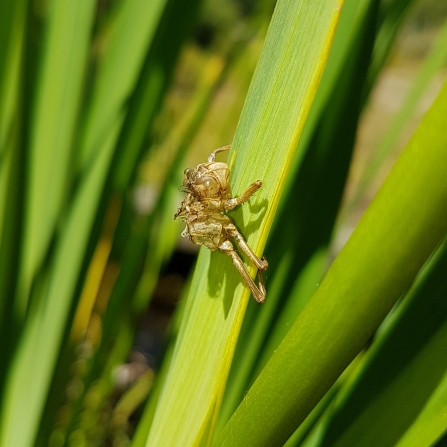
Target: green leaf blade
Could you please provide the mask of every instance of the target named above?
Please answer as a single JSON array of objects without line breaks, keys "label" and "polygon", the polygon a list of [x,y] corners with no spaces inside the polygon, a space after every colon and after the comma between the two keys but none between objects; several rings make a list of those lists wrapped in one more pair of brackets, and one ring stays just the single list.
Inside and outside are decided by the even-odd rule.
[{"label": "green leaf blade", "polygon": [[[261,254],[278,204],[280,194],[309,108],[322,73],[342,2],[332,1],[317,5],[310,1],[300,2],[279,1],[275,12],[264,49],[249,92],[229,157],[229,165],[232,170],[232,188],[234,195],[240,194],[249,184],[258,179],[263,180],[263,186],[251,200],[232,214],[236,223],[256,253]],[[249,291],[242,283],[230,260],[220,253],[201,250],[178,338],[181,342],[175,349],[146,446],[209,445],[212,439],[214,427],[235,345],[247,303]]]},{"label": "green leaf blade", "polygon": [[88,168],[98,153],[102,144],[112,128],[119,127],[121,123],[123,111],[134,87],[143,64],[144,58],[155,32],[159,20],[167,0],[159,0],[148,2],[141,0],[126,0],[122,4],[112,32],[107,50],[101,62],[95,87],[95,92],[89,110],[79,156],[79,167],[82,171]]},{"label": "green leaf blade", "polygon": [[[447,327],[447,303],[445,299],[447,288],[444,279],[447,266],[447,245],[445,242],[427,264],[404,300],[381,328],[372,346],[363,358],[355,374],[344,388],[331,416],[320,445],[328,445],[340,447],[349,445],[366,446],[376,443],[382,446],[394,446],[419,415],[441,381],[447,369],[447,347],[445,342]],[[423,437],[418,435],[419,445],[428,445]]]},{"label": "green leaf blade", "polygon": [[396,447],[416,447],[421,445],[434,446],[441,446],[445,441],[445,435],[447,428],[447,374],[446,374],[425,406],[416,419],[396,445]]},{"label": "green leaf blade", "polygon": [[67,182],[74,131],[80,104],[79,99],[86,65],[95,9],[95,2],[90,0],[78,2],[52,2],[46,38],[45,51],[37,85],[31,124],[30,147],[29,178],[27,194],[24,249],[19,291],[18,309],[20,316],[26,312],[28,292],[35,272],[42,260],[50,242],[68,186]]}]

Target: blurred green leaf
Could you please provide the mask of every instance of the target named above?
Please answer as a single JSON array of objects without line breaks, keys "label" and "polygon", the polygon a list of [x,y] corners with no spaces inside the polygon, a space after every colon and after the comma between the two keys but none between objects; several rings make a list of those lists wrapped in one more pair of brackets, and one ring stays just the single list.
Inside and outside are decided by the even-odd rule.
[{"label": "blurred green leaf", "polygon": [[[7,148],[7,142],[10,137],[12,121],[14,116],[17,112],[18,101],[19,75],[21,62],[23,43],[23,34],[27,9],[25,0],[20,0],[13,2],[4,1],[0,3],[0,59],[2,63],[0,66],[0,173],[1,185],[4,186],[5,176],[3,169],[5,165],[5,159]],[[0,197],[0,205],[3,205],[3,193]],[[0,212],[3,211],[3,206],[0,206]],[[0,225],[4,220],[0,219]]]},{"label": "blurred green leaf", "polygon": [[447,21],[440,30],[436,40],[433,44],[431,51],[425,59],[423,64],[419,69],[413,84],[402,105],[386,132],[372,158],[368,164],[353,197],[350,202],[347,212],[351,211],[357,206],[364,195],[367,188],[382,165],[386,157],[395,145],[397,140],[405,126],[412,116],[424,93],[435,75],[445,63],[447,59],[447,47],[445,43],[447,40]]},{"label": "blurred green leaf", "polygon": [[160,19],[158,30],[154,37],[154,41],[143,65],[140,76],[130,101],[129,110],[118,144],[118,155],[114,168],[114,187],[121,191],[128,186],[135,172],[135,168],[144,148],[144,139],[147,134],[149,127],[160,107],[160,103],[165,93],[171,79],[173,70],[180,50],[190,32],[194,20],[202,0],[197,0],[186,2],[179,0],[171,0],[166,2],[166,6]]},{"label": "blurred green leaf", "polygon": [[381,9],[379,17],[379,30],[373,54],[373,59],[369,71],[369,88],[371,88],[375,81],[380,71],[384,66],[393,43],[404,19],[409,9],[414,2],[414,0],[388,0],[390,1],[381,2]]},{"label": "blurred green leaf", "polygon": [[19,249],[22,237],[21,226],[17,224],[22,220],[23,206],[24,184],[22,177],[22,173],[24,154],[24,134],[22,126],[24,96],[20,89],[21,85],[20,73],[24,64],[24,33],[27,16],[27,5],[25,0],[20,0],[16,2],[0,2],[0,160],[0,337],[3,341],[3,348],[0,352],[0,400],[3,390],[4,379],[7,372],[11,348],[14,342],[11,332],[16,320],[11,317],[14,302],[11,298],[14,294],[20,262],[19,255]]},{"label": "blurred green leaf", "polygon": [[[28,446],[33,445],[63,336],[91,230],[110,165],[116,140],[124,115],[125,102],[138,76],[142,58],[149,45],[164,1],[147,3],[140,0],[129,0],[123,3],[98,78],[98,93],[94,97],[81,150],[83,164],[82,177],[60,234],[49,274],[36,294],[41,294],[29,311],[28,319],[10,370],[3,404],[0,435],[0,445]],[[74,42],[80,45],[86,41],[77,35],[78,30],[75,26],[61,27],[56,22],[53,29],[64,36],[53,36],[48,46],[57,45],[53,54],[59,54],[58,39],[69,45]],[[51,19],[58,23],[61,14],[71,24],[81,18],[67,12],[74,6],[69,2],[55,2],[51,11]],[[39,161],[46,161],[47,165],[39,167],[37,173],[44,176],[46,167],[51,167],[51,154]],[[46,96],[39,97],[39,101],[51,100],[53,91],[50,87]],[[59,112],[58,122],[71,129]],[[71,52],[75,58],[79,53],[68,47],[66,51]],[[80,29],[89,35],[91,30],[84,26]],[[86,3],[82,3],[82,12],[87,13]],[[66,35],[67,29],[71,30],[71,40]],[[70,107],[76,103],[75,98],[71,98]],[[56,100],[55,113],[60,109]],[[57,123],[51,123],[55,129],[59,129]],[[23,309],[23,298],[18,304]],[[77,70],[78,75],[82,76],[82,70]],[[54,85],[59,85],[53,78]]]},{"label": "blurred green leaf", "polygon": [[396,447],[401,447],[432,446],[441,447],[445,442],[445,435],[447,428],[447,375],[445,374],[430,399],[420,413],[413,423],[401,439],[397,442]]},{"label": "blurred green leaf", "polygon": [[71,159],[72,141],[80,104],[80,94],[83,83],[87,58],[89,41],[93,23],[95,2],[90,0],[78,2],[51,2],[42,58],[45,62],[39,71],[30,123],[28,180],[27,185],[23,250],[16,312],[18,317],[23,319],[27,311],[30,287],[35,273],[44,256],[50,242],[66,193]]},{"label": "blurred green leaf", "polygon": [[167,0],[156,0],[149,2],[142,0],[127,0],[122,2],[108,42],[107,49],[100,63],[95,84],[95,90],[85,122],[85,131],[82,138],[79,153],[79,167],[81,171],[87,171],[102,150],[105,143],[111,144],[114,140],[108,141],[110,133],[119,131],[124,119],[124,114],[129,97],[134,89],[142,67],[149,43],[154,36],[157,26]]}]

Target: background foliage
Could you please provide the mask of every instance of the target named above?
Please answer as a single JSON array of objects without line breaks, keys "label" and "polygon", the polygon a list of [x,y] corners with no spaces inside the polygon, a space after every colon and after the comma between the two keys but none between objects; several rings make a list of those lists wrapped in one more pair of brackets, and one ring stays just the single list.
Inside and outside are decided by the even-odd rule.
[{"label": "background foliage", "polygon": [[[167,446],[171,445],[262,446],[443,446],[447,425],[446,272],[447,190],[445,117],[446,113],[447,8],[436,0],[352,0],[338,1],[275,1],[174,0],[52,1],[0,1],[0,340],[0,446]],[[212,149],[233,141],[229,159],[233,192],[238,193],[259,177],[265,185],[245,206],[230,214],[257,253],[268,256],[267,301],[261,307],[250,298],[228,259],[202,249],[191,281],[187,278],[194,255],[178,236],[183,228],[171,219],[181,199],[178,191],[184,167],[203,162]]]}]

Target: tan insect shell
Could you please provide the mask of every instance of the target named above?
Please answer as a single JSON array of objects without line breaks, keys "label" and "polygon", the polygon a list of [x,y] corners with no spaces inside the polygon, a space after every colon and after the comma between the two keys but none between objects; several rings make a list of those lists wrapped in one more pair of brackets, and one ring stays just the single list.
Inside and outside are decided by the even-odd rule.
[{"label": "tan insect shell", "polygon": [[220,162],[207,163],[208,170],[207,174],[211,176],[216,179],[219,184],[222,192],[228,189],[228,185],[230,172],[227,164]]}]

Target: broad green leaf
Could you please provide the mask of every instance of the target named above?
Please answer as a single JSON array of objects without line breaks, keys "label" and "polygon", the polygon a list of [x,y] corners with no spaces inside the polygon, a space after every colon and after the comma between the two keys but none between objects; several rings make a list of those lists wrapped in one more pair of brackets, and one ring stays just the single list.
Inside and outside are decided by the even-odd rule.
[{"label": "broad green leaf", "polygon": [[[339,447],[355,445],[360,447],[375,444],[385,447],[395,446],[399,439],[423,409],[440,383],[447,370],[447,310],[445,273],[447,266],[447,243],[444,243],[425,268],[402,303],[393,314],[361,362],[359,369],[342,392],[342,396],[334,408],[324,436],[318,445]],[[431,445],[426,440],[419,436],[419,445]]]},{"label": "broad green leaf", "polygon": [[310,447],[314,447],[321,438],[321,433],[324,433],[324,428],[328,418],[328,414],[336,401],[336,398],[343,384],[350,380],[351,372],[354,371],[359,361],[362,357],[362,353],[360,353],[337,380],[324,396],[295,431],[293,434],[284,445],[284,447],[293,447],[297,446]]},{"label": "broad green leaf", "polygon": [[267,274],[269,292],[267,301],[262,307],[249,303],[239,339],[219,420],[221,426],[227,421],[259,373],[315,290],[327,266],[327,252],[350,164],[361,106],[360,101],[375,35],[378,1],[360,2],[348,0],[343,7],[326,67],[301,138],[288,181],[276,216],[273,230],[266,248],[266,254],[270,264]]},{"label": "broad green leaf", "polygon": [[320,286],[292,327],[218,438],[215,446],[280,446],[307,415],[353,359],[398,299],[406,290],[425,261],[447,232],[447,165],[442,161],[446,159],[447,135],[444,131],[447,108],[447,82],[376,197],[362,218],[351,237],[332,264]]},{"label": "broad green leaf", "polygon": [[[233,193],[238,196],[253,180],[262,179],[263,187],[249,202],[232,215],[236,223],[256,253],[262,252],[276,209],[289,166],[326,61],[327,55],[342,2],[330,1],[320,5],[310,1],[297,2],[280,0],[275,10],[262,54],[251,85],[229,157]],[[230,260],[220,253],[201,250],[185,308],[176,346],[146,446],[207,445],[212,441],[214,426],[239,330],[250,292],[242,283]]]},{"label": "broad green leaf", "polygon": [[[157,233],[151,246],[151,250],[147,254],[144,271],[135,294],[135,304],[137,308],[146,302],[152,291],[160,268],[161,258],[166,257],[168,244],[176,240],[182,229],[181,222],[172,220],[173,210],[177,209],[180,196],[178,186],[182,182],[184,167],[185,152],[193,137],[195,144],[201,137],[197,136],[198,126],[209,139],[210,133],[213,139],[233,126],[227,122],[222,122],[222,114],[228,119],[233,120],[232,114],[236,109],[239,114],[243,104],[236,100],[228,103],[229,110],[222,111],[219,103],[214,101],[221,90],[228,91],[228,84],[237,83],[239,88],[234,89],[233,96],[239,96],[245,87],[245,95],[250,80],[253,73],[247,69],[248,60],[254,59],[253,54],[258,48],[247,47],[239,54],[238,45],[229,53],[226,65],[222,58],[206,57],[202,77],[198,83],[198,88],[183,115],[173,128],[165,144],[166,148],[172,147],[178,147],[175,162],[171,167],[161,195],[164,199],[158,201],[158,208],[155,212],[160,214],[164,222],[159,228],[163,230],[162,234]],[[133,440],[132,447],[144,446],[151,426],[154,412],[170,361],[184,306],[180,305],[175,311],[174,324],[170,325],[175,328],[170,331],[170,341],[168,351],[164,356],[162,370],[157,374],[156,390],[149,400]],[[210,122],[206,116],[213,113],[218,114],[215,124],[218,129],[208,133]],[[172,241],[168,241],[166,235],[172,232],[175,224],[176,235]],[[181,300],[188,296],[189,284],[183,288]],[[227,141],[224,136],[220,141]],[[170,199],[175,197],[175,203]]]}]

